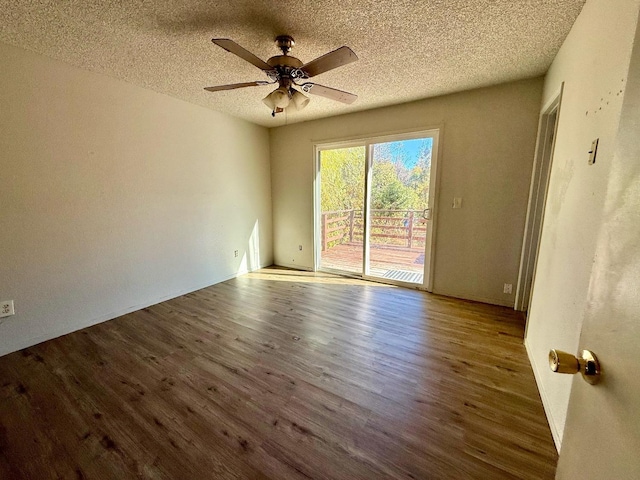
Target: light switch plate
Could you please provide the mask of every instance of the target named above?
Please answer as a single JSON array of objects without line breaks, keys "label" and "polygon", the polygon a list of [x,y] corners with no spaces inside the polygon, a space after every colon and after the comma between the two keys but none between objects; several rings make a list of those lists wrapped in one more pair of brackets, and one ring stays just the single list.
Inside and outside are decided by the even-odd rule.
[{"label": "light switch plate", "polygon": [[592,142],[590,151],[588,152],[589,154],[589,162],[588,160],[589,165],[593,165],[595,163],[599,139],[597,138]]},{"label": "light switch plate", "polygon": [[453,207],[454,209],[458,209],[462,207],[462,198],[460,197],[454,197],[453,202]]}]

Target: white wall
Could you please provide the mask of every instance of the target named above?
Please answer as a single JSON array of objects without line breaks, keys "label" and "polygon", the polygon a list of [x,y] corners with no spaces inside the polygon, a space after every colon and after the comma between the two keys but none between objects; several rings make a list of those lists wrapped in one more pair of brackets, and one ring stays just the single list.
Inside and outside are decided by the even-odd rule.
[{"label": "white wall", "polygon": [[[545,78],[543,104],[551,99],[565,82],[539,253],[527,329],[526,344],[556,444],[560,448],[566,416],[572,377],[550,373],[547,360],[549,349],[556,348],[577,354],[579,337],[586,304],[599,227],[603,221],[603,207],[619,119],[640,1],[636,0],[617,0],[612,2],[588,0]],[[598,138],[599,142],[597,159],[594,165],[588,165],[588,153],[592,140]]]},{"label": "white wall", "polygon": [[0,300],[14,299],[17,315],[0,320],[0,355],[235,276],[242,271],[272,263],[271,205],[268,130],[203,108],[103,76],[85,71],[0,43],[0,241]]},{"label": "white wall", "polygon": [[[313,143],[442,126],[439,169],[441,174],[438,217],[436,229],[433,292],[442,294],[512,306],[515,296],[503,293],[503,283],[516,284],[537,127],[542,79],[533,79],[405,104],[271,129],[271,156],[274,228],[274,260],[277,265],[313,269],[313,190],[314,170]],[[463,208],[452,210],[451,205],[454,196],[463,198]],[[303,244],[303,252],[298,251],[298,244]]]},{"label": "white wall", "polygon": [[[600,360],[603,369],[601,381],[595,388],[576,375],[573,379],[566,423],[556,479],[561,480],[640,479],[640,387],[638,346],[640,342],[640,192],[640,53],[640,26],[637,26],[621,114],[608,181],[602,221],[599,227],[596,251],[580,338],[580,346],[594,351]],[[593,448],[593,438],[598,438],[597,455],[584,455]]]}]

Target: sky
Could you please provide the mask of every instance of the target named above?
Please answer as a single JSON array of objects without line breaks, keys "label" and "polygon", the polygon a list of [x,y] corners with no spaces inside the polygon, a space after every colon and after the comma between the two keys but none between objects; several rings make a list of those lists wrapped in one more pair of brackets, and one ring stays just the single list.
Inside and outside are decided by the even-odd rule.
[{"label": "sky", "polygon": [[413,168],[416,164],[419,158],[420,152],[425,145],[430,151],[433,140],[432,138],[421,138],[423,139],[403,140],[405,141],[390,142],[378,145],[388,145],[392,152],[397,151],[404,152],[404,164],[409,169]]}]

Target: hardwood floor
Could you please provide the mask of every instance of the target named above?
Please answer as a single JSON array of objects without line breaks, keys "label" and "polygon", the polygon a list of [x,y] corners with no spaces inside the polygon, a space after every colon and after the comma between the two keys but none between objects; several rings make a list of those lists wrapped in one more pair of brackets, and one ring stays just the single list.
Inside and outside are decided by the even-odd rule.
[{"label": "hardwood floor", "polygon": [[523,321],[513,310],[426,294],[421,292],[330,276],[271,268],[253,273],[0,358],[0,479],[262,479],[553,479],[557,457],[522,343]]}]

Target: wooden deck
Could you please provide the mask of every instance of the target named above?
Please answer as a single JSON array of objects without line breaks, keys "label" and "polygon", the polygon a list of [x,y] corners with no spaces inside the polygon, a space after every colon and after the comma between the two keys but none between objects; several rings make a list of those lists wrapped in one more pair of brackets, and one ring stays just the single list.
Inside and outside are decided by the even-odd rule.
[{"label": "wooden deck", "polygon": [[[393,247],[372,246],[370,252],[370,275],[382,278],[390,278],[394,275],[401,275],[397,272],[410,272],[415,280],[414,283],[422,283],[422,279],[424,267],[424,250]],[[362,244],[340,244],[321,252],[321,269],[337,270],[360,274],[363,266],[362,255]]]}]

